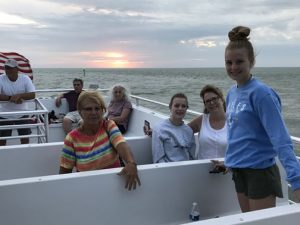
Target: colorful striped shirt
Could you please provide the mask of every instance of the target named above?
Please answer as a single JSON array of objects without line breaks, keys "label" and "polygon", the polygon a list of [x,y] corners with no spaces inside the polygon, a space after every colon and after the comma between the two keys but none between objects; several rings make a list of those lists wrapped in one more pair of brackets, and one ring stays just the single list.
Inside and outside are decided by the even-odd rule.
[{"label": "colorful striped shirt", "polygon": [[115,149],[119,144],[125,142],[125,140],[119,130],[114,121],[110,120],[108,121],[102,121],[100,127],[98,131],[95,135],[91,136],[84,134],[77,129],[72,130],[65,138],[60,160],[60,166],[68,169],[72,169],[76,166],[77,171],[85,171],[102,169],[109,168],[120,167],[119,157]]}]

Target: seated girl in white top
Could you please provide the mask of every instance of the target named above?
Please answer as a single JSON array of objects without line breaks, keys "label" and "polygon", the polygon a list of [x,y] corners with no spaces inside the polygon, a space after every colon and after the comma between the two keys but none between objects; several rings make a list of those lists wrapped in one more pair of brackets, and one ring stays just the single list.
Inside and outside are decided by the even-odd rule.
[{"label": "seated girl in white top", "polygon": [[186,113],[188,106],[188,101],[186,96],[181,93],[177,93],[172,97],[170,102],[169,107],[171,114],[169,119],[164,120],[153,128],[152,137],[152,149],[153,163],[169,162],[189,160],[194,159],[195,149],[195,141],[192,129],[184,123],[183,119]]},{"label": "seated girl in white top", "polygon": [[196,118],[191,121],[188,125],[192,128],[194,133],[199,132],[199,151],[197,157],[199,159],[208,159],[224,157],[227,146],[227,133],[226,118],[225,109],[226,109],[224,97],[220,89],[212,85],[207,85],[202,88],[200,93],[200,97],[202,98],[204,105],[204,110],[203,114]]}]

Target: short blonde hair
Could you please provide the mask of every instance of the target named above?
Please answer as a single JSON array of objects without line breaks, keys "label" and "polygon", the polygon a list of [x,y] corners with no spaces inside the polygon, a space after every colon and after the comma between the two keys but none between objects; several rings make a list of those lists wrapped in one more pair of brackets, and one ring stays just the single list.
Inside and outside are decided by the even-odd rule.
[{"label": "short blonde hair", "polygon": [[99,91],[82,91],[80,95],[79,96],[77,104],[77,110],[80,111],[83,109],[84,102],[89,101],[93,102],[97,104],[102,108],[105,113],[107,109],[105,103],[105,102],[102,95],[101,95]]}]

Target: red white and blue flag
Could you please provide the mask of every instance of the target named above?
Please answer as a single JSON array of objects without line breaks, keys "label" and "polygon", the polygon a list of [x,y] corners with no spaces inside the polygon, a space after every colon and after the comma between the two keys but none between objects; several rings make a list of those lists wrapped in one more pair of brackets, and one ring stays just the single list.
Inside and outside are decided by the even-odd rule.
[{"label": "red white and blue flag", "polygon": [[16,60],[18,63],[18,67],[20,72],[26,74],[32,79],[33,79],[33,72],[31,68],[29,60],[22,55],[19,54],[14,52],[0,52],[0,74],[1,74],[5,73],[4,66],[5,62],[10,58]]}]

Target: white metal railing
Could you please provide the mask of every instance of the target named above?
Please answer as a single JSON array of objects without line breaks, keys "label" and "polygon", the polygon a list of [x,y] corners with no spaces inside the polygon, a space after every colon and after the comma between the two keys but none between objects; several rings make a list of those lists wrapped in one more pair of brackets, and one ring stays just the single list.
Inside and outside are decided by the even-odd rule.
[{"label": "white metal railing", "polygon": [[[36,94],[41,93],[62,93],[74,90],[75,89],[70,89],[70,88],[68,89],[40,89],[36,90]],[[105,92],[105,93],[109,91],[111,89],[95,89],[98,91]],[[87,90],[89,89],[85,89],[83,90]]]},{"label": "white metal railing", "polygon": [[[36,128],[37,132],[35,134],[25,135],[13,135],[12,131],[12,136],[8,136],[0,137],[0,140],[5,140],[25,138],[37,138],[39,143],[43,143],[48,142],[49,136],[48,112],[47,108],[37,99],[33,99],[35,100],[30,100],[24,101],[24,103],[34,105],[34,110],[19,111],[9,112],[0,112],[0,117],[1,117],[0,121],[20,121],[31,120],[32,123],[17,125],[13,124],[14,125],[1,125],[0,130],[16,130],[22,128]],[[6,119],[7,115],[11,116],[12,115],[16,118],[10,118]],[[0,104],[9,103],[6,101],[1,101]],[[21,118],[25,116],[25,118]]]},{"label": "white metal railing", "polygon": [[[170,106],[168,104],[153,100],[152,100],[138,96],[134,95],[130,95],[131,98],[135,100],[135,104],[138,106],[142,105],[140,103],[141,101],[150,103],[161,106],[167,108]],[[190,115],[197,116],[203,114],[192,110],[187,110],[187,114]],[[293,139],[294,144],[300,144],[300,139],[299,137],[291,136],[292,141]],[[298,160],[300,160],[300,156],[297,156]]]},{"label": "white metal railing", "polygon": [[[151,103],[165,107],[167,107],[168,109],[169,105],[168,104],[145,98],[134,95],[130,95],[131,98],[135,100],[136,105],[138,106],[140,105],[140,101],[142,101],[146,102]],[[187,110],[187,114],[194,115],[194,116],[196,115],[197,116],[203,114],[192,110]]]},{"label": "white metal railing", "polygon": [[300,138],[299,137],[291,136],[291,137],[294,142],[295,143],[300,144]]},{"label": "white metal railing", "polygon": [[[135,102],[136,106],[140,106],[141,104],[141,102],[145,102],[153,104],[168,109],[169,105],[168,104],[153,100],[142,97],[135,95],[130,95],[131,99],[133,99]],[[43,89],[41,90],[36,90],[36,93],[53,93],[58,92],[62,93],[68,91],[73,90],[75,89]],[[187,114],[189,115],[196,116],[203,114],[192,110],[187,110]],[[300,144],[300,138],[298,137],[291,136],[292,139],[295,144]],[[101,93],[107,94],[107,92],[111,89],[102,89],[98,88],[94,90],[97,90],[103,92]],[[300,160],[300,157],[297,158]]]}]

